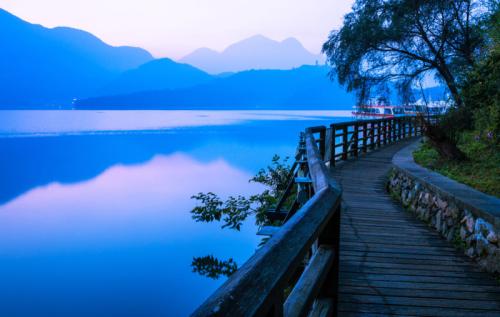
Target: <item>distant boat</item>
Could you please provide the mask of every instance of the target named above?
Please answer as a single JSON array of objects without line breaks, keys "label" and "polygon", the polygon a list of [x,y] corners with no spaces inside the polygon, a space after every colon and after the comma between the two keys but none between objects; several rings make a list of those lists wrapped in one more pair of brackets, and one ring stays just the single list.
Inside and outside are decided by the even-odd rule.
[{"label": "distant boat", "polygon": [[431,101],[426,103],[420,102],[422,101],[417,101],[416,103],[403,106],[405,115],[415,115],[419,114],[432,115],[437,115],[444,114],[451,106],[450,102],[442,101]]},{"label": "distant boat", "polygon": [[354,111],[351,113],[358,119],[381,118],[393,118],[397,116],[405,115],[405,108],[398,106],[384,105],[378,104],[376,105],[366,105],[356,106]]}]

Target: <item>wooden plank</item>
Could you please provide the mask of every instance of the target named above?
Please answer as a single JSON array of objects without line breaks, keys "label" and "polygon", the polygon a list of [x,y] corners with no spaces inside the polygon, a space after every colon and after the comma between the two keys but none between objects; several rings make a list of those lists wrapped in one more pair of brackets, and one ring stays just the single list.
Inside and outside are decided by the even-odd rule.
[{"label": "wooden plank", "polygon": [[487,311],[490,310],[496,311],[500,314],[500,304],[496,301],[473,300],[463,299],[453,299],[449,298],[445,300],[438,298],[427,297],[425,298],[410,296],[411,297],[395,296],[367,295],[361,294],[354,294],[342,293],[341,298],[342,302],[348,302],[370,304],[401,305],[424,307],[449,308],[471,309]]},{"label": "wooden plank", "polygon": [[500,302],[500,293],[492,293],[472,291],[441,290],[434,290],[409,288],[373,287],[366,287],[366,285],[347,285],[343,284],[341,288],[341,294],[357,294],[379,296],[409,297],[422,298],[445,299],[453,299],[464,300],[496,302]]},{"label": "wooden plank", "polygon": [[471,261],[467,261],[461,258],[453,257],[446,257],[439,259],[431,259],[428,257],[421,259],[404,258],[388,256],[375,256],[371,254],[362,253],[358,253],[354,255],[351,252],[351,255],[341,254],[340,258],[344,261],[348,262],[351,261],[363,261],[373,263],[390,263],[406,265],[411,264],[429,265],[434,266],[438,265],[443,266],[466,266],[472,268],[476,267],[472,265]]},{"label": "wooden plank", "polygon": [[270,236],[274,235],[278,230],[279,232],[280,227],[272,226],[263,226],[257,233],[257,235],[266,236]]},{"label": "wooden plank", "polygon": [[468,263],[463,263],[463,265],[441,265],[438,263],[431,264],[423,263],[425,264],[415,263],[397,263],[391,262],[389,257],[387,262],[383,262],[361,261],[359,258],[355,260],[346,260],[344,257],[343,265],[350,267],[376,268],[380,268],[408,270],[446,271],[449,272],[481,272],[481,270],[472,266]]},{"label": "wooden plank", "polygon": [[351,279],[341,279],[340,284],[341,287],[347,285],[376,289],[381,288],[393,288],[413,290],[428,290],[426,291],[437,290],[455,292],[473,291],[479,294],[489,294],[496,297],[500,292],[499,286],[475,285],[472,289],[471,285],[439,283],[423,283],[404,281],[381,281],[373,280],[369,281],[365,279],[357,278],[353,278]]},{"label": "wooden plank", "polygon": [[[441,283],[463,285],[469,285],[476,286],[474,285],[491,286],[498,286],[497,282],[493,279],[489,280],[488,279],[468,278],[442,277],[428,276],[420,276],[389,274],[373,274],[365,273],[361,276],[366,280],[373,281],[396,281],[405,282],[428,283]],[[360,274],[357,272],[341,272],[340,276],[342,280],[344,279],[359,278]]]},{"label": "wooden plank", "polygon": [[321,286],[333,263],[335,254],[333,248],[326,246],[320,246],[305,269],[292,291],[285,302],[284,307],[284,316],[295,317],[304,316],[309,311],[314,299],[319,292]]},{"label": "wooden plank", "polygon": [[371,314],[373,313],[378,314],[382,314],[386,316],[391,315],[418,316],[433,316],[440,317],[444,316],[457,317],[499,317],[499,311],[469,310],[471,309],[443,308],[410,306],[396,305],[374,304],[361,303],[341,302],[339,305],[339,310],[342,316],[344,311],[363,313],[363,316],[367,316],[366,313]]},{"label": "wooden plank", "polygon": [[490,278],[485,273],[476,271],[455,271],[428,269],[421,269],[399,268],[375,267],[364,266],[362,262],[361,265],[356,266],[351,263],[341,265],[341,272],[346,273],[373,274],[401,275],[412,276],[418,276],[427,277],[431,276],[440,277],[451,277],[456,278],[457,282],[461,278],[485,279]]},{"label": "wooden plank", "polygon": [[329,298],[321,298],[323,299],[316,300],[314,304],[312,309],[308,315],[308,317],[329,317],[333,315],[334,311],[334,307],[333,300]]}]

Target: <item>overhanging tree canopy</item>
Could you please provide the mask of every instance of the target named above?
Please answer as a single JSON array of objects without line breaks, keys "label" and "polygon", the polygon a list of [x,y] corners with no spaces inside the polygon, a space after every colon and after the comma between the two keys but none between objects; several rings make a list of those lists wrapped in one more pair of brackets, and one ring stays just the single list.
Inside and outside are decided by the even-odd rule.
[{"label": "overhanging tree canopy", "polygon": [[482,0],[356,0],[352,12],[346,15],[343,27],[339,30],[332,32],[323,47],[329,62],[335,68],[331,76],[337,76],[340,83],[346,85],[349,91],[355,90],[358,95],[358,102],[365,102],[374,87],[384,87],[390,82],[396,83],[404,100],[408,100],[410,89],[418,81],[423,79],[426,74],[432,73],[447,86],[457,106],[463,105],[459,89],[467,71],[471,69],[485,42],[482,32],[483,21],[487,18],[490,1]]}]

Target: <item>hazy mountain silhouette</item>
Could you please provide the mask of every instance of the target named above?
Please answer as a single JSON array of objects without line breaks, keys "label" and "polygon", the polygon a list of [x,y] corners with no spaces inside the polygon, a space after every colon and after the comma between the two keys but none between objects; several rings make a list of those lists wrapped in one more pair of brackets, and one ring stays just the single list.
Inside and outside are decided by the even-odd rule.
[{"label": "hazy mountain silhouette", "polygon": [[299,41],[294,38],[289,38],[281,42],[272,40],[260,35],[257,35],[236,43],[230,46],[220,53],[207,48],[201,48],[182,58],[180,61],[194,66],[212,74],[216,74],[226,72],[235,72],[254,69],[290,69],[304,65],[313,65],[317,62],[324,63],[324,56],[313,54],[306,50]]},{"label": "hazy mountain silhouette", "polygon": [[127,71],[111,83],[99,91],[99,95],[110,95],[139,92],[139,91],[184,88],[208,82],[212,80],[212,76],[190,65],[177,63],[167,58],[164,58],[151,61],[135,69]]},{"label": "hazy mountain silhouette", "polygon": [[169,108],[173,109],[198,108],[220,109],[263,108],[300,108],[304,109],[319,108],[348,108],[354,104],[354,95],[346,92],[345,89],[327,78],[328,68],[324,66],[303,66],[292,70],[254,70],[241,72],[231,76],[214,79],[209,83],[183,89],[148,91],[130,94],[93,98],[77,101],[76,106],[80,108]]},{"label": "hazy mountain silhouette", "polygon": [[0,9],[0,76],[0,105],[7,106],[23,106],[61,104],[70,104],[73,98],[88,96],[126,70],[136,67],[153,59],[151,55],[143,49],[130,47],[112,47],[89,33],[79,30],[65,27],[47,28],[40,25],[31,24],[18,18],[4,10]]}]

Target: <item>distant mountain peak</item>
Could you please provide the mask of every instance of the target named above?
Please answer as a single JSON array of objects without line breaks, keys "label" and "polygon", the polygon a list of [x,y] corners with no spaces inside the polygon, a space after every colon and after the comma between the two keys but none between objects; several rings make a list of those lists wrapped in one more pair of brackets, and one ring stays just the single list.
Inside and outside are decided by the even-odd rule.
[{"label": "distant mountain peak", "polygon": [[142,49],[130,47],[116,47],[106,44],[100,39],[88,32],[68,27],[47,28],[41,25],[29,23],[0,8],[0,29],[8,31],[0,33],[0,68],[2,72],[0,76],[0,85],[3,89],[0,95],[0,105],[16,106],[47,105],[69,105],[73,99],[88,96],[123,72],[136,67],[153,59],[150,53]]},{"label": "distant mountain peak", "polygon": [[304,47],[296,38],[290,37],[280,42],[259,34],[244,39],[229,46],[221,52],[217,52],[208,48],[199,49],[179,60],[181,61],[190,64],[209,73],[216,74],[227,72],[235,72],[254,69],[290,69],[305,65],[312,65],[319,61],[324,61],[323,55],[317,55],[307,51]]},{"label": "distant mountain peak", "polygon": [[113,95],[151,90],[178,89],[193,86],[211,81],[213,77],[206,73],[190,65],[176,62],[168,58],[161,58],[146,63],[136,68],[123,73],[115,80],[99,91],[99,95]]}]

